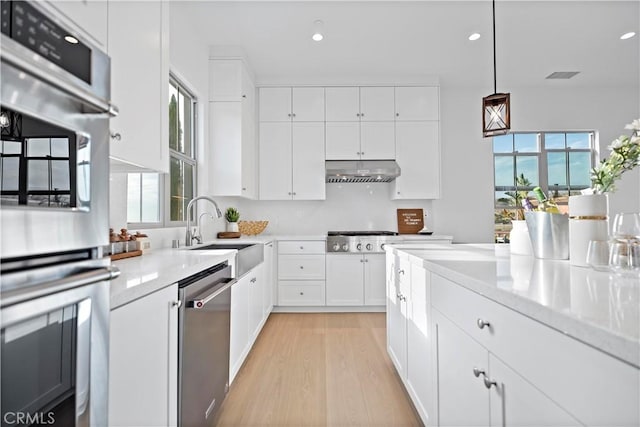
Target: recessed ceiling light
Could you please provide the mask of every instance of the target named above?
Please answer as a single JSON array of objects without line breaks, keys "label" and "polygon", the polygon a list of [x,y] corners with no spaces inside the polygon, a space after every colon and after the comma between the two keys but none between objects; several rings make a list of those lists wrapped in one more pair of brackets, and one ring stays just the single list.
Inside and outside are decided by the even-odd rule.
[{"label": "recessed ceiling light", "polygon": [[634,32],[628,32],[624,34],[619,38],[622,40],[630,39],[631,38],[635,36],[637,34]]},{"label": "recessed ceiling light", "polygon": [[66,35],[63,39],[69,43],[73,44],[77,44],[79,42],[78,39],[70,35]]},{"label": "recessed ceiling light", "polygon": [[322,41],[324,37],[322,33],[323,26],[323,22],[321,20],[318,20],[314,21],[314,32],[312,36],[312,40],[317,41]]},{"label": "recessed ceiling light", "polygon": [[467,38],[471,41],[475,41],[477,40],[482,36],[479,33],[473,33]]}]

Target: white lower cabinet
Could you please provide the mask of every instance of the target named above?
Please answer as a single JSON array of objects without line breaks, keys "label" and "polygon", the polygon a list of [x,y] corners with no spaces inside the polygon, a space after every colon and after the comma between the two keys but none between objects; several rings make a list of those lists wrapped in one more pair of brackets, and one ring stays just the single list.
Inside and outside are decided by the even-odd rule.
[{"label": "white lower cabinet", "polygon": [[385,305],[385,283],[384,276],[385,256],[381,254],[328,254],[326,258],[326,298],[327,306],[347,306],[380,305]]},{"label": "white lower cabinet", "polygon": [[275,291],[274,293],[274,246],[273,242],[265,243],[264,254],[264,268],[263,275],[264,281],[263,292],[263,315],[266,321],[273,308]]},{"label": "white lower cabinet", "polygon": [[178,339],[177,335],[178,317],[178,292],[177,283],[145,297],[113,310],[110,319],[109,413],[109,425],[114,427],[147,426],[177,426],[177,401]]},{"label": "white lower cabinet", "polygon": [[387,253],[387,346],[390,357],[416,409],[425,425],[432,425],[434,417],[433,399],[434,391],[432,364],[430,324],[431,314],[428,299],[430,287],[429,276],[423,268],[412,265],[407,260]]},{"label": "white lower cabinet", "polygon": [[231,384],[235,377],[248,353],[249,333],[249,272],[231,287],[231,303],[230,326],[230,364],[229,383]]},{"label": "white lower cabinet", "polygon": [[291,240],[278,242],[277,270],[278,296],[278,306],[325,306],[325,241],[315,240],[307,240],[303,241]]},{"label": "white lower cabinet", "polygon": [[253,342],[257,337],[262,326],[262,322],[264,319],[264,289],[265,285],[264,274],[264,262],[251,271],[248,275],[249,277],[249,319],[248,323],[249,331],[249,339]]}]

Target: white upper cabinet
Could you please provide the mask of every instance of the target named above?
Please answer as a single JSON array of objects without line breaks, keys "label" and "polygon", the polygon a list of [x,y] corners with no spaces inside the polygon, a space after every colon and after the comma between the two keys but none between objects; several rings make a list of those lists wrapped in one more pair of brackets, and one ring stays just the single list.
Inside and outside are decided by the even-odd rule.
[{"label": "white upper cabinet", "polygon": [[324,131],[323,123],[306,122],[293,123],[262,122],[260,126],[260,200],[325,200]]},{"label": "white upper cabinet", "polygon": [[298,121],[323,122],[325,117],[324,112],[324,88],[260,88],[260,122],[283,122]]},{"label": "white upper cabinet", "polygon": [[239,59],[215,59],[210,61],[210,95],[209,122],[210,147],[208,160],[212,194],[216,196],[239,196],[249,198],[256,198],[258,193],[257,182],[257,147],[255,133],[255,88],[243,61]]},{"label": "white upper cabinet", "polygon": [[164,1],[109,1],[108,14],[108,52],[111,58],[112,87],[111,92],[113,102],[119,109],[119,115],[111,120],[110,124],[112,137],[110,155],[113,159],[138,168],[143,168],[165,173],[169,172],[168,110],[169,96],[169,64],[168,60],[169,32],[169,4]]},{"label": "white upper cabinet", "polygon": [[326,160],[395,159],[394,98],[394,87],[340,87],[340,88],[325,88],[326,108]]},{"label": "white upper cabinet", "polygon": [[360,119],[363,121],[394,121],[394,87],[360,87]]},{"label": "white upper cabinet", "polygon": [[439,120],[439,88],[434,86],[432,87],[395,87],[395,101],[396,121],[418,121],[431,120],[435,121]]},{"label": "white upper cabinet", "polygon": [[394,87],[330,87],[325,89],[326,105],[326,118],[327,122],[338,121],[394,121]]},{"label": "white upper cabinet", "polygon": [[292,195],[294,200],[322,200],[326,199],[325,171],[324,152],[325,154],[324,133],[324,123],[319,123],[309,122],[307,123],[294,123],[292,135]]},{"label": "white upper cabinet", "polygon": [[439,122],[435,121],[396,122],[396,159],[401,169],[401,175],[394,181],[392,199],[437,199],[440,195],[440,163]]},{"label": "white upper cabinet", "polygon": [[359,121],[360,115],[359,87],[325,87],[326,117],[326,122],[340,122]]},{"label": "white upper cabinet", "polygon": [[255,89],[251,78],[243,60],[239,59],[216,59],[209,60],[210,71],[209,74],[209,101],[240,101],[246,98],[255,98]]},{"label": "white upper cabinet", "polygon": [[290,123],[265,122],[260,122],[260,198],[262,200],[292,200],[292,150],[291,141],[292,129]]},{"label": "white upper cabinet", "polygon": [[107,50],[108,32],[108,24],[107,20],[108,12],[108,2],[105,0],[53,0],[49,2],[66,17],[77,24],[91,40],[104,50]]}]

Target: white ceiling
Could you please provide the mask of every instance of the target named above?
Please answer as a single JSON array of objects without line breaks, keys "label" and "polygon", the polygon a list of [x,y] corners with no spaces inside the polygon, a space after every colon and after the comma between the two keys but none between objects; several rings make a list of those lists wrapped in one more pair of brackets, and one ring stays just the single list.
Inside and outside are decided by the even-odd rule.
[{"label": "white ceiling", "polygon": [[[174,1],[173,6],[190,15],[192,24],[209,45],[229,45],[242,47],[259,82],[302,81],[310,82],[342,79],[344,83],[368,80],[410,79],[414,76],[437,75],[442,85],[491,87],[493,83],[491,21],[491,2],[486,0],[466,1],[278,1]],[[496,19],[498,92],[516,86],[619,86],[637,88],[640,84],[640,1],[511,1],[496,1]],[[581,71],[571,80],[552,81],[543,79],[553,71]],[[320,43],[311,41],[314,20],[323,20],[325,39]],[[621,34],[634,30],[638,35],[628,40],[619,40]],[[479,41],[471,42],[467,37],[474,32],[482,33]]]}]

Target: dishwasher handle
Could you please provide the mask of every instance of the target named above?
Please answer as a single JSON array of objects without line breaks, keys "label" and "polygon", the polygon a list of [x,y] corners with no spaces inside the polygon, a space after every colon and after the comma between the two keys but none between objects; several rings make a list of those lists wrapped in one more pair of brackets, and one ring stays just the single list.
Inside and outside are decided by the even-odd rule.
[{"label": "dishwasher handle", "polygon": [[[223,278],[213,289],[203,293],[197,296],[193,299],[187,302],[186,307],[190,309],[200,309],[205,308],[206,304],[227,290],[237,282],[237,279],[231,278]],[[222,284],[222,286],[218,285]]]}]

